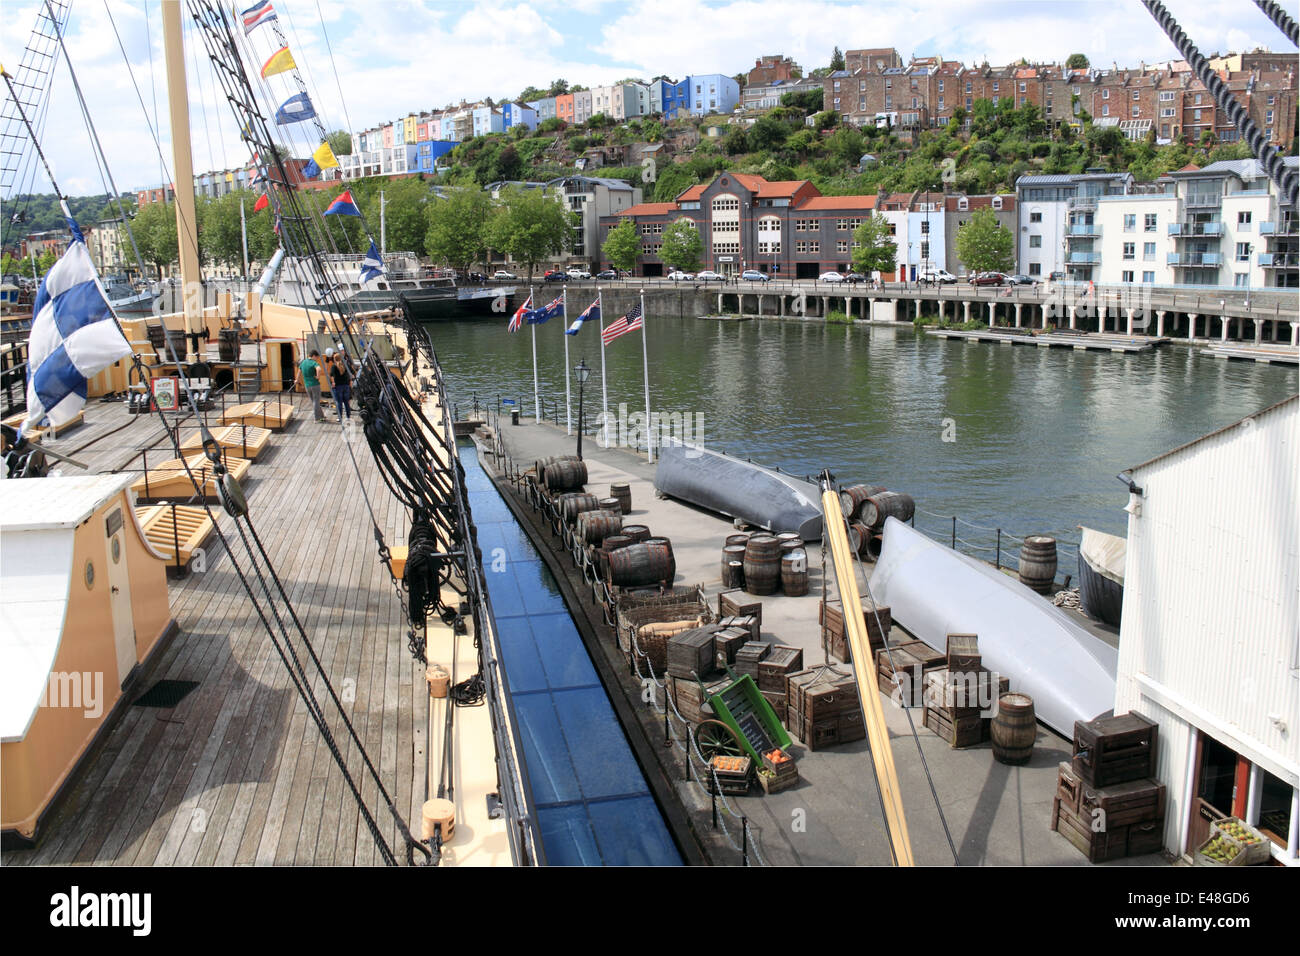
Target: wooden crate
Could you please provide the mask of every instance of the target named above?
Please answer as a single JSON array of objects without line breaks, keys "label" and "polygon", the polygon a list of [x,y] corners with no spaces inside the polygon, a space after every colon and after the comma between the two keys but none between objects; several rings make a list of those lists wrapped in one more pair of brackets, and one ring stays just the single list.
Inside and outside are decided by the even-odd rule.
[{"label": "wooden crate", "polygon": [[757,682],[760,690],[786,693],[786,682],[789,675],[803,670],[803,654],[801,649],[783,645],[773,645],[765,658],[758,663],[758,677]]},{"label": "wooden crate", "polygon": [[989,739],[991,719],[977,716],[956,716],[951,709],[926,707],[923,712],[925,726],[955,749],[975,746]]},{"label": "wooden crate", "polygon": [[780,692],[768,690],[761,690],[760,692],[774,712],[779,720],[784,724],[787,716],[787,696],[784,692]]},{"label": "wooden crate", "polygon": [[1009,691],[1009,678],[999,677],[995,684],[993,674],[984,668],[953,674],[948,667],[933,669],[925,674],[925,706],[948,710],[956,717],[968,717],[988,713],[991,717],[1001,694]]},{"label": "wooden crate", "polygon": [[1117,717],[1102,717],[1089,722],[1077,721],[1075,725],[1072,762],[1075,771],[1089,784],[1099,788],[1154,776],[1158,726],[1136,711]]},{"label": "wooden crate", "polygon": [[881,647],[876,653],[878,686],[881,692],[893,698],[899,686],[895,673],[895,669],[901,669],[907,678],[906,685],[910,693],[908,703],[912,706],[924,706],[924,680],[927,673],[945,666],[945,656],[920,640],[896,644],[887,650]]},{"label": "wooden crate", "polygon": [[749,640],[761,641],[761,615],[733,615],[721,618],[718,623],[723,627],[738,627],[745,630],[749,635]]},{"label": "wooden crate", "polygon": [[787,729],[801,740],[809,750],[814,751],[839,744],[852,742],[866,737],[865,723],[860,712],[843,713],[814,720],[808,718],[801,712],[790,708],[787,713]]},{"label": "wooden crate", "polygon": [[725,669],[725,665],[735,665],[738,652],[750,639],[749,631],[736,627],[723,627],[714,632],[714,646],[715,662],[718,669]]},{"label": "wooden crate", "polygon": [[1128,827],[1108,827],[1104,830],[1094,832],[1090,819],[1077,814],[1062,804],[1059,798],[1053,798],[1051,829],[1061,834],[1093,863],[1098,863],[1121,858],[1128,854]]},{"label": "wooden crate", "polygon": [[685,678],[675,678],[670,675],[666,678],[665,691],[670,694],[678,712],[683,718],[692,723],[698,723],[703,720],[715,718],[710,707],[707,713],[703,708],[709,697],[729,684],[729,681],[713,682],[707,683],[702,687],[697,680]]},{"label": "wooden crate", "polygon": [[667,672],[676,677],[689,678],[693,675],[704,679],[715,670],[713,631],[711,625],[684,631],[669,637],[667,645]]},{"label": "wooden crate", "polygon": [[711,794],[745,795],[749,790],[753,774],[753,761],[747,756],[736,757],[714,756],[710,762],[710,768],[706,775],[706,787]]},{"label": "wooden crate", "polygon": [[721,620],[733,616],[753,616],[757,618],[757,627],[761,628],[762,616],[762,601],[751,601],[747,600],[750,596],[742,589],[737,588],[720,592],[718,596],[718,615]]},{"label": "wooden crate", "polygon": [[1164,845],[1164,827],[1166,821],[1162,818],[1154,820],[1136,823],[1129,825],[1127,837],[1127,856],[1133,856],[1143,855],[1162,852]]},{"label": "wooden crate", "polygon": [[813,722],[845,713],[860,713],[860,704],[856,682],[852,674],[830,665],[824,665],[788,675],[787,685],[788,707],[801,715],[803,719]]},{"label": "wooden crate", "polygon": [[1055,797],[1072,811],[1078,813],[1084,784],[1081,777],[1073,771],[1070,761],[1063,761],[1059,763],[1057,786]]},{"label": "wooden crate", "polygon": [[[838,599],[819,604],[819,623],[821,627],[821,645],[827,655],[845,663],[851,662],[851,648],[848,642],[842,605]],[[887,606],[873,604],[868,598],[861,601],[869,646],[873,651],[883,647],[892,627],[891,609]]]},{"label": "wooden crate", "polygon": [[768,655],[771,645],[760,642],[748,641],[737,651],[734,665],[734,669],[738,676],[747,675],[757,683],[758,679],[758,665]]},{"label": "wooden crate", "polygon": [[1121,826],[1163,819],[1165,814],[1166,798],[1166,789],[1164,784],[1152,779],[1132,781],[1101,788],[1093,787],[1085,783],[1082,789],[1077,813],[1086,818],[1094,817],[1103,810],[1108,826]]},{"label": "wooden crate", "polygon": [[799,784],[799,778],[797,771],[791,775],[782,777],[766,771],[761,771],[756,774],[759,784],[766,794],[770,795],[794,788]]},{"label": "wooden crate", "polygon": [[946,645],[946,658],[948,669],[954,673],[972,670],[979,670],[981,666],[981,658],[977,642],[977,635],[971,634],[948,634]]}]

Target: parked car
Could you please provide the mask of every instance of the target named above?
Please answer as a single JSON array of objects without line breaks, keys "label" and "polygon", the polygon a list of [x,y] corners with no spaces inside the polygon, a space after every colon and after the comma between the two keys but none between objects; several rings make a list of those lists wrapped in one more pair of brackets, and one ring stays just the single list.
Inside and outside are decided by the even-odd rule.
[{"label": "parked car", "polygon": [[1067,277],[1065,271],[1054,271],[1050,273],[1049,272],[1048,281],[1064,281]]},{"label": "parked car", "polygon": [[741,279],[748,281],[758,281],[765,282],[770,281],[769,275],[757,270],[745,270],[741,275]]},{"label": "parked car", "polygon": [[1006,275],[1007,284],[1016,285],[1030,285],[1034,284],[1035,280],[1027,275],[1019,274]]},{"label": "parked car", "polygon": [[918,281],[923,284],[949,284],[957,282],[957,277],[942,269],[925,270],[918,275]]},{"label": "parked car", "polygon": [[829,271],[821,274],[819,277],[818,281],[826,282],[839,283],[844,281],[844,276],[840,273],[836,271]]},{"label": "parked car", "polygon": [[549,270],[543,275],[543,282],[562,282],[566,281],[570,278],[566,272],[559,270]]},{"label": "parked car", "polygon": [[518,276],[515,274],[505,270],[497,270],[492,277],[493,280],[517,280]]},{"label": "parked car", "polygon": [[618,271],[613,269],[608,269],[600,272],[596,275],[596,279],[601,280],[616,280],[620,278]]},{"label": "parked car", "polygon": [[678,270],[674,270],[668,274],[667,278],[672,281],[690,281],[695,279],[694,274],[685,272]]},{"label": "parked car", "polygon": [[477,272],[468,272],[465,277],[465,281],[472,284],[481,284],[487,282],[487,277],[485,274]]},{"label": "parked car", "polygon": [[575,267],[568,269],[566,274],[568,278],[575,280],[590,280],[592,277],[590,272],[582,268]]},{"label": "parked car", "polygon": [[1002,286],[1007,278],[1001,272],[984,272],[972,274],[969,279],[970,283],[975,286]]},{"label": "parked car", "polygon": [[871,281],[868,277],[860,273],[855,272],[851,272],[844,275],[843,280],[847,283],[854,284],[865,283]]},{"label": "parked car", "polygon": [[721,282],[726,282],[725,276],[714,271],[709,270],[705,270],[698,273],[696,276],[697,281],[708,282],[712,281]]}]

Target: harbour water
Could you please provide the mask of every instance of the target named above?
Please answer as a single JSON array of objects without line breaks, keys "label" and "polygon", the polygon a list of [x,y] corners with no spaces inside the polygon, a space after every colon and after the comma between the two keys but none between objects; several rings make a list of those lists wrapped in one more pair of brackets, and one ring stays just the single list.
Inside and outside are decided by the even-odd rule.
[{"label": "harbour water", "polygon": [[[1057,533],[1063,544],[1062,570],[1071,570],[1078,523],[1124,535],[1127,494],[1118,472],[1276,402],[1297,391],[1295,368],[1216,360],[1182,345],[1134,355],[1004,346],[940,340],[903,328],[772,321],[721,322],[651,316],[647,322],[652,411],[701,417],[706,445],[803,475],[829,468],[841,482],[868,481],[911,493],[918,503],[917,526],[946,541],[952,532],[952,514],[961,518],[956,534],[972,550],[993,561],[998,527],[1011,534]],[[503,320],[450,322],[429,326],[454,401],[463,404],[516,397],[525,416],[534,414],[530,328],[510,335]],[[623,402],[630,414],[644,408],[640,334],[618,338],[606,351],[609,404],[614,415]],[[538,367],[543,403],[564,413],[565,390],[562,322],[537,326]],[[600,344],[594,328],[569,339],[569,365],[583,358],[595,369],[585,391],[587,419],[600,411]],[[577,420],[577,382],[572,383],[573,418]],[[1003,537],[1003,557],[1017,545]]]}]

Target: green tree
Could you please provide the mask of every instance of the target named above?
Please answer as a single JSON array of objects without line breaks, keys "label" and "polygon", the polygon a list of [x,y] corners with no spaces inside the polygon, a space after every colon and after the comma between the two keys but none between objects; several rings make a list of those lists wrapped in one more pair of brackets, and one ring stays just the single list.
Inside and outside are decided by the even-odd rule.
[{"label": "green tree", "polygon": [[178,260],[177,228],[174,204],[155,202],[146,204],[139,209],[132,226],[142,257],[158,269],[158,277],[162,279],[162,268]]},{"label": "green tree", "polygon": [[569,212],[549,193],[539,188],[531,189],[512,187],[504,194],[502,203],[491,218],[487,232],[487,244],[492,248],[505,252],[516,262],[527,266],[530,282],[537,265],[551,256],[561,253],[570,247],[573,236],[574,221]]},{"label": "green tree", "polygon": [[[385,248],[390,250],[419,251],[426,243],[428,221],[425,208],[429,200],[429,186],[417,177],[385,180],[381,186],[384,202],[384,218]],[[365,197],[362,208],[368,222],[378,238],[380,223],[379,195],[377,191]]]},{"label": "green tree", "polygon": [[834,46],[829,66],[831,71],[840,71],[845,69],[845,59],[843,54],[839,47]]},{"label": "green tree", "polygon": [[683,165],[674,164],[658,171],[654,189],[654,202],[670,202],[683,192],[698,182],[697,177]]},{"label": "green tree", "polygon": [[858,245],[852,252],[852,260],[855,270],[869,275],[873,272],[888,273],[894,271],[896,259],[897,244],[891,233],[891,226],[886,218],[878,214],[866,219],[854,230],[853,241]]},{"label": "green tree", "polygon": [[1014,266],[1014,236],[1011,231],[1002,227],[993,211],[987,207],[976,211],[956,232],[955,243],[958,257],[968,270],[975,272],[996,271],[1009,271]]},{"label": "green tree", "polygon": [[688,221],[680,220],[668,226],[662,234],[662,243],[659,256],[664,262],[682,271],[693,272],[698,270],[703,251],[703,243],[698,229]]},{"label": "green tree", "polygon": [[780,101],[782,107],[801,109],[806,113],[822,111],[825,100],[823,91],[819,90],[784,93]]},{"label": "green tree", "polygon": [[1088,68],[1090,64],[1087,56],[1081,53],[1074,53],[1067,58],[1065,65],[1067,69],[1084,69]]},{"label": "green tree", "polygon": [[538,123],[537,132],[543,134],[557,132],[564,128],[564,123],[557,117],[551,117]]},{"label": "green tree", "polygon": [[348,131],[340,129],[332,132],[327,135],[326,139],[335,155],[338,156],[351,155],[352,151],[352,139],[351,135]]},{"label": "green tree", "polygon": [[221,197],[200,202],[197,207],[199,222],[199,244],[201,260],[205,265],[221,264],[242,272],[243,249],[239,205],[241,197],[246,199],[246,214],[251,214],[254,200],[246,191],[230,192]]},{"label": "green tree", "polygon": [[444,263],[460,271],[467,271],[473,264],[487,261],[488,245],[488,225],[494,210],[489,196],[478,187],[450,189],[446,199],[430,202],[426,209],[427,227],[424,246],[427,253],[435,262]]},{"label": "green tree", "polygon": [[632,271],[635,266],[637,257],[641,251],[641,241],[636,227],[631,220],[626,219],[610,231],[602,248],[605,259],[621,270]]}]

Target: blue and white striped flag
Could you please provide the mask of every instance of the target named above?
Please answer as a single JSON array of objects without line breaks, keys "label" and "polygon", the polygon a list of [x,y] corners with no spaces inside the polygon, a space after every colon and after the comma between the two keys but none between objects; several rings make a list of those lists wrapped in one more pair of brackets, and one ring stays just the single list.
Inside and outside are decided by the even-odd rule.
[{"label": "blue and white striped flag", "polygon": [[583,322],[588,320],[599,321],[601,313],[600,310],[599,299],[590,305],[572,324],[566,331],[566,335],[577,335],[582,327]]},{"label": "blue and white striped flag", "polygon": [[369,248],[361,263],[360,282],[363,286],[367,282],[384,274],[384,267],[382,258],[373,240],[371,240]]},{"label": "blue and white striped flag", "polygon": [[73,239],[64,255],[44,277],[35,300],[28,354],[30,374],[27,389],[27,417],[23,430],[47,416],[55,427],[74,419],[85,403],[88,379],[133,352],[119,327],[99,281],[82,233],[69,217]]}]

